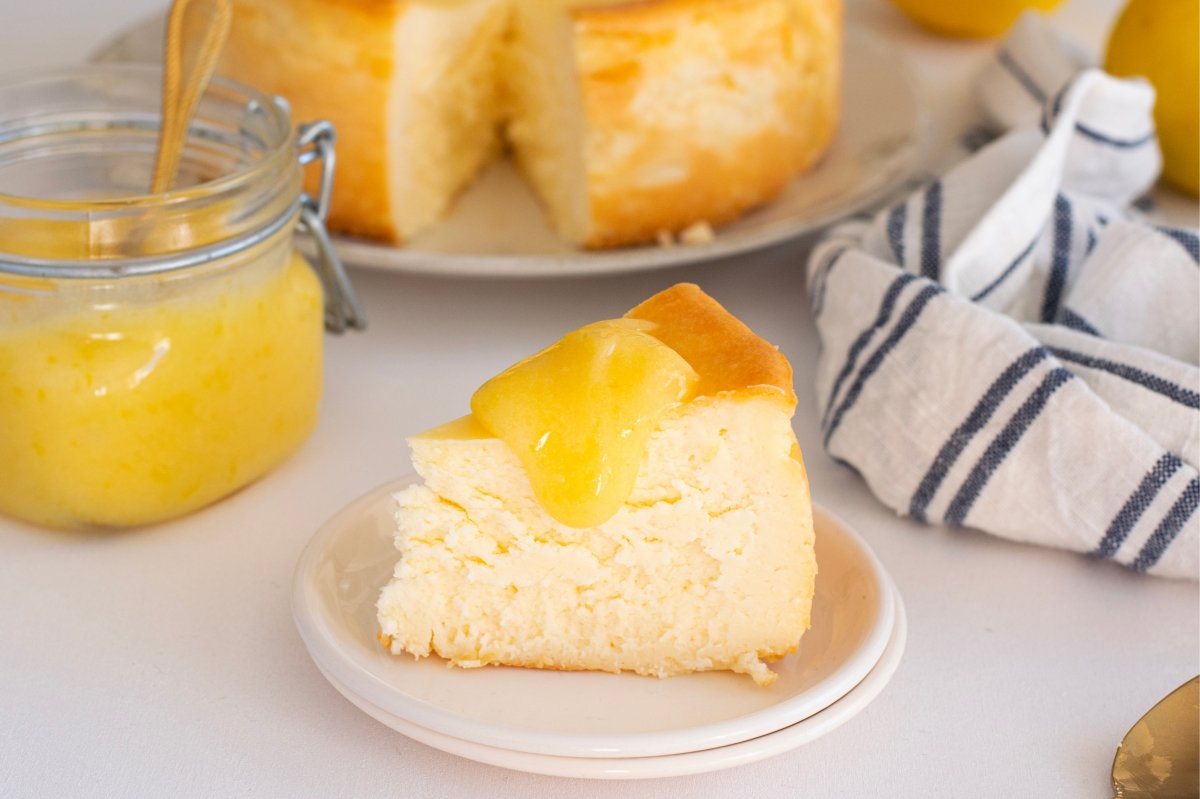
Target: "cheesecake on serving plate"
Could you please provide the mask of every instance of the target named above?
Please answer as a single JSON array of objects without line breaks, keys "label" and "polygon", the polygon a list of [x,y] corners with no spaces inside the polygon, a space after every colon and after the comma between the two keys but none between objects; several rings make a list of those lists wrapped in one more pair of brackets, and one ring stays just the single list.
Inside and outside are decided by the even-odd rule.
[{"label": "cheesecake on serving plate", "polygon": [[790,422],[796,403],[790,367],[785,357],[693,284],[679,284],[649,299],[620,318],[586,325],[485,383],[471,399],[472,414],[409,439],[414,464],[423,481],[396,494],[398,566],[377,602],[381,641],[393,654],[438,655],[463,668],[495,664],[566,670],[628,671],[661,677],[708,670],[733,670],[768,686],[776,676],[766,664],[795,650],[809,623],[816,571],[811,505],[802,456]]},{"label": "cheesecake on serving plate", "polygon": [[295,119],[330,119],[338,129],[338,171],[329,224],[334,231],[400,245],[439,220],[481,169],[509,147],[563,239],[592,249],[650,242],[693,228],[725,223],[775,196],[822,155],[832,139],[839,111],[842,0],[235,0],[235,17],[220,71],[231,78],[289,99]]}]

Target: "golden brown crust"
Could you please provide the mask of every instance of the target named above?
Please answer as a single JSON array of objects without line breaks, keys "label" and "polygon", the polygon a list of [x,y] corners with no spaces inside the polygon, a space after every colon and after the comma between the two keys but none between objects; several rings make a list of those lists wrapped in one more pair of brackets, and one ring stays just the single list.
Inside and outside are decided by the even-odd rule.
[{"label": "golden brown crust", "polygon": [[816,162],[833,137],[839,106],[840,3],[836,0],[662,0],[575,9],[577,65],[589,134],[585,149],[592,228],[585,244],[596,249],[653,240],[661,231],[677,232],[699,220],[720,225],[777,196],[795,176]]},{"label": "golden brown crust", "polygon": [[792,379],[792,369],[786,358],[771,344],[756,334],[747,326],[694,284],[681,282],[653,296],[629,311],[625,316],[655,323],[653,335],[680,354],[700,376],[696,394],[707,395],[725,391],[767,387],[780,391],[787,402],[794,406],[796,402]]},{"label": "golden brown crust", "polygon": [[[233,25],[219,71],[230,78],[288,99],[295,123],[325,118],[334,124],[338,137],[337,173],[329,221],[330,228],[353,235],[400,244],[400,233],[394,226],[386,160],[393,149],[387,139],[387,108],[395,60],[393,28],[409,4],[400,0],[286,0],[235,0]],[[315,170],[309,170],[307,189],[314,191]]]}]

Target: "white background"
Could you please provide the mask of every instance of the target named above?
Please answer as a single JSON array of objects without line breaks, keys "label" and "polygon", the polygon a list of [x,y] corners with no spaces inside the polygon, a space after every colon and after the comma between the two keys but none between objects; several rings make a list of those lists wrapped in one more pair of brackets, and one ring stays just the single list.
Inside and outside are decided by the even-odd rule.
[{"label": "white background", "polygon": [[[927,528],[897,518],[875,502],[855,473],[834,464],[820,449],[810,390],[817,345],[800,278],[808,244],[800,243],[734,261],[660,273],[571,281],[502,282],[427,279],[357,271],[352,275],[372,319],[370,333],[329,340],[324,417],[309,444],[286,465],[239,495],[180,522],[134,533],[100,536],[50,533],[0,519],[0,796],[313,796],[782,797],[956,796],[1106,797],[1113,747],[1139,714],[1198,670],[1197,585],[1142,577],[1082,557],[997,541],[980,533]],[[906,658],[885,694],[849,724],[793,753],[723,773],[641,783],[594,783],[532,776],[471,763],[410,741],[357,711],[326,684],[307,657],[290,621],[289,586],[293,565],[305,541],[322,521],[357,495],[409,469],[403,437],[465,412],[468,395],[488,376],[581,323],[619,314],[653,292],[681,279],[695,280],[791,358],[802,403],[795,425],[808,461],[814,497],[862,531],[892,573],[909,607],[910,634]],[[0,71],[76,62],[121,27],[164,4],[153,0],[0,0]],[[969,107],[965,82],[989,46],[934,38],[911,27],[882,0],[865,0],[851,8],[850,23],[873,29],[907,51],[933,102],[938,135],[945,139]],[[1074,0],[1058,13],[1059,24],[1094,49],[1106,34],[1115,2]]]}]

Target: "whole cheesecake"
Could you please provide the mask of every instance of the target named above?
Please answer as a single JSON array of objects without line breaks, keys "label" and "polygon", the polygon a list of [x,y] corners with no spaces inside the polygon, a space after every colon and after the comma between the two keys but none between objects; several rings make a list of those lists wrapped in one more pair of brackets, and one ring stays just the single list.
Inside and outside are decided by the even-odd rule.
[{"label": "whole cheesecake", "polygon": [[471,399],[472,415],[409,439],[414,463],[423,482],[397,494],[398,565],[378,601],[380,640],[392,653],[442,657],[463,668],[495,664],[569,670],[628,671],[661,677],[706,670],[734,670],[765,686],[776,678],[766,663],[795,650],[809,624],[816,568],[810,498],[802,456],[789,422],[796,404],[788,362],[780,353],[693,285],[680,284],[648,300],[620,319],[587,325],[487,382]]},{"label": "whole cheesecake", "polygon": [[230,77],[288,98],[298,119],[329,118],[340,136],[338,174],[330,225],[340,232],[397,244],[437,221],[464,187],[508,145],[563,238],[586,247],[610,247],[650,241],[700,223],[720,224],[773,197],[826,150],[837,123],[840,81],[840,0],[367,0],[235,0],[235,19],[221,70]]}]

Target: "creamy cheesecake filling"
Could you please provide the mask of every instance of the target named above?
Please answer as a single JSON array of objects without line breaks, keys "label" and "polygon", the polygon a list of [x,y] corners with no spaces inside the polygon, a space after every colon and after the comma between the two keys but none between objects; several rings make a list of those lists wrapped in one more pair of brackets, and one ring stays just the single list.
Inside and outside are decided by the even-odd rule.
[{"label": "creamy cheesecake filling", "polygon": [[506,134],[520,168],[535,189],[559,233],[570,241],[583,242],[590,236],[590,211],[586,178],[585,149],[587,133],[582,96],[576,69],[575,38],[567,8],[579,4],[560,0],[527,0],[515,3],[499,75],[505,102]]},{"label": "creamy cheesecake filling", "polygon": [[439,219],[458,192],[501,152],[500,131],[502,112],[499,90],[494,79],[509,18],[509,0],[462,0],[443,4],[417,3],[408,5],[396,21],[394,32],[395,67],[388,107],[389,129],[394,132],[393,155],[387,159],[390,185],[400,188],[393,195],[393,226],[405,240]]}]

